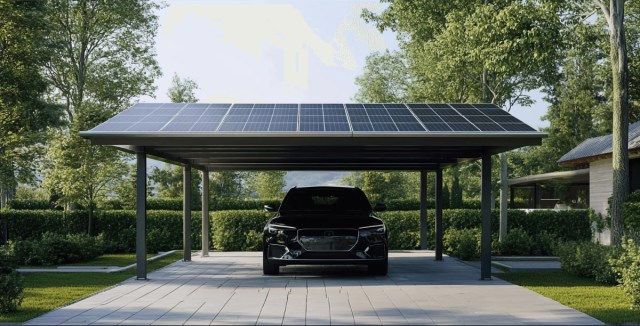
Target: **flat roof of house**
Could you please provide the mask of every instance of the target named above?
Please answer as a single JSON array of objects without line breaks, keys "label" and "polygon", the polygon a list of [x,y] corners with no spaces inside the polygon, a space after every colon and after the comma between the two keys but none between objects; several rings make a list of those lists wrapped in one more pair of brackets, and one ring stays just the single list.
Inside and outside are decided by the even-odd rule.
[{"label": "flat roof of house", "polygon": [[559,171],[515,178],[508,180],[508,186],[528,186],[540,183],[559,181],[562,182],[567,182],[573,184],[589,184],[589,168],[585,169],[568,171]]}]

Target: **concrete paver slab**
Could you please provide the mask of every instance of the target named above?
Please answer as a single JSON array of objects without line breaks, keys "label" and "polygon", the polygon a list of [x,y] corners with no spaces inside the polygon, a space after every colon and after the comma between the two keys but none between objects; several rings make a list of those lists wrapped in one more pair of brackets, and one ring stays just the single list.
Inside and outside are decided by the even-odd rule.
[{"label": "concrete paver slab", "polygon": [[177,262],[163,269],[150,273],[148,281],[127,280],[119,285],[67,306],[28,321],[26,325],[59,324],[69,325],[82,324],[164,325],[269,324],[377,325],[388,324],[408,325],[419,324],[508,324],[512,325],[533,324],[602,325],[597,320],[526,289],[495,278],[489,281],[479,281],[479,269],[446,256],[444,261],[435,262],[432,252],[416,251],[405,251],[390,253],[389,276],[370,276],[364,266],[283,266],[279,276],[263,276],[261,266],[261,253],[220,252],[207,257],[194,256],[192,262]]}]

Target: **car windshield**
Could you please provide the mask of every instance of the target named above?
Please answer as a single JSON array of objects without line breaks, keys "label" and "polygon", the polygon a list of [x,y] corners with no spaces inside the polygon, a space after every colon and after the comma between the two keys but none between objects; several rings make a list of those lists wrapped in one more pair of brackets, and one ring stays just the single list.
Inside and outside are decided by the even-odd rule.
[{"label": "car windshield", "polygon": [[286,195],[280,208],[280,212],[307,212],[309,213],[330,211],[335,212],[356,213],[369,212],[371,207],[366,197],[362,191],[356,188],[304,188],[302,189],[293,189]]}]

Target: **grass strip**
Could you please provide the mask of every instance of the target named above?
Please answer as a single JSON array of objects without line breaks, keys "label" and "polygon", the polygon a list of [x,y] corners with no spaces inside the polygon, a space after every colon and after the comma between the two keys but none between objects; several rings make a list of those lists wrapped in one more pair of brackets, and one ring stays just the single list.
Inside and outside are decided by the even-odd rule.
[{"label": "grass strip", "polygon": [[493,276],[529,289],[553,300],[582,312],[607,324],[619,325],[624,324],[640,324],[640,310],[632,310],[629,299],[624,294],[620,287],[602,284],[590,279],[576,276],[563,271],[543,271],[539,272],[509,272]]},{"label": "grass strip", "polygon": [[[131,264],[136,263],[136,253],[128,253],[126,254],[105,254],[98,257],[92,260],[83,262],[76,263],[65,265],[66,266],[115,266],[122,267],[127,266]],[[156,255],[154,254],[147,254],[147,259],[148,259]]]},{"label": "grass strip", "polygon": [[[135,275],[135,268],[127,271],[112,273],[24,273],[25,280],[24,301],[16,312],[0,314],[0,323],[13,322],[23,322],[70,303],[88,296],[94,293],[121,282]],[[164,267],[182,258],[182,252],[176,252],[148,263],[148,272]]]}]

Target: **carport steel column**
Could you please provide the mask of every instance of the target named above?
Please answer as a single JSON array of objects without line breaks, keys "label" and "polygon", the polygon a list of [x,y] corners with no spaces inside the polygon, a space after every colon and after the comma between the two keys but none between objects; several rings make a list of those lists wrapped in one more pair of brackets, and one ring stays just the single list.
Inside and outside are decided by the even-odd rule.
[{"label": "carport steel column", "polygon": [[187,262],[191,261],[191,193],[191,166],[186,164],[183,168],[183,261]]},{"label": "carport steel column", "polygon": [[136,264],[136,279],[141,280],[147,280],[146,243],[146,171],[146,154],[143,147],[136,151],[136,164],[137,168],[136,175]]},{"label": "carport steel column", "polygon": [[443,261],[443,224],[442,220],[443,214],[443,175],[442,168],[438,167],[436,170],[436,177],[435,184],[436,182],[435,199],[435,237],[436,235],[435,244],[435,261]]},{"label": "carport steel column", "polygon": [[205,257],[209,255],[209,172],[207,167],[204,167],[202,171],[202,217],[201,221],[202,227],[201,226],[202,249],[202,256]]},{"label": "carport steel column", "polygon": [[482,219],[481,238],[481,280],[491,280],[491,199],[491,167],[492,163],[490,154],[483,154],[482,158],[481,179],[481,215]]},{"label": "carport steel column", "polygon": [[420,250],[427,250],[427,170],[421,170],[420,173]]}]

